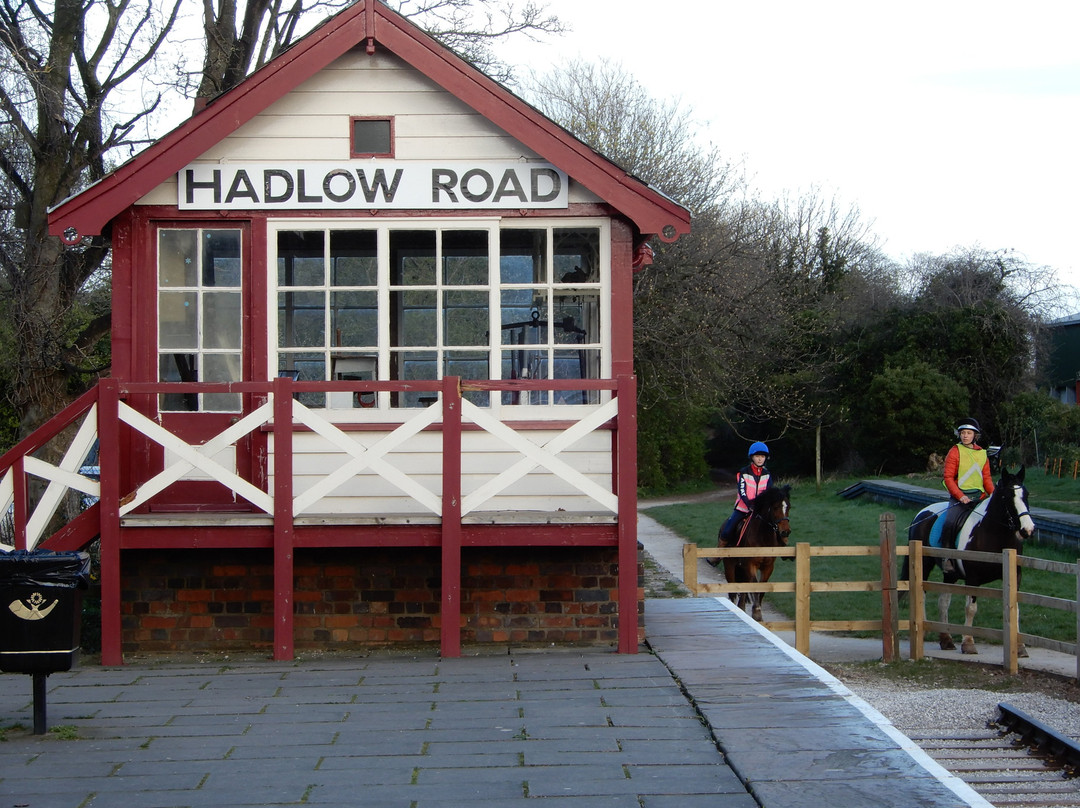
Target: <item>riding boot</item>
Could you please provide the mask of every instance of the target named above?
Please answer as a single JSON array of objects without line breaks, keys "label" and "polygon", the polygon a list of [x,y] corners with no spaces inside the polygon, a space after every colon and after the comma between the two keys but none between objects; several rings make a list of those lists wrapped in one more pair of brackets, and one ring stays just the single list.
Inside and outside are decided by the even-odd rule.
[{"label": "riding boot", "polygon": [[[729,541],[721,532],[717,538],[717,546],[719,550],[729,546]],[[714,568],[720,565],[720,559],[714,557],[705,559],[708,564]]]}]

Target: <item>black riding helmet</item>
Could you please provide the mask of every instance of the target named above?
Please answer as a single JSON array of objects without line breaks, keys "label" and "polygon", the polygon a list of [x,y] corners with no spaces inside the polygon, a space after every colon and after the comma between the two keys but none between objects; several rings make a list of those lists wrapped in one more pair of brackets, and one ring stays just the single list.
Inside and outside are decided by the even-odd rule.
[{"label": "black riding helmet", "polygon": [[973,418],[968,418],[961,420],[954,430],[958,438],[960,430],[967,429],[973,430],[977,435],[981,434],[981,429],[977,420]]}]

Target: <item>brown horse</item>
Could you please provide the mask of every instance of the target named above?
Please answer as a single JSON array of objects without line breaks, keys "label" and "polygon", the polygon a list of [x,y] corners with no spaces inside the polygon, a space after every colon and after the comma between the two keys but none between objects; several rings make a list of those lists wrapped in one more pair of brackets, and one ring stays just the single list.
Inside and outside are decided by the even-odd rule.
[{"label": "brown horse", "polygon": [[[787,546],[787,538],[790,534],[789,514],[790,510],[790,485],[770,487],[752,501],[750,514],[743,521],[738,530],[738,538],[731,547],[778,547]],[[776,557],[724,558],[725,577],[729,583],[767,583],[775,565]],[[762,621],[761,606],[764,592],[748,593],[742,592],[737,594],[736,603],[741,610],[750,604],[753,619]]]},{"label": "brown horse", "polygon": [[[956,549],[996,553],[1012,548],[1021,553],[1023,540],[1034,534],[1035,526],[1027,505],[1028,492],[1024,485],[1025,467],[1021,466],[1015,475],[1004,469],[992,495],[981,502],[962,519],[956,539]],[[923,562],[923,579],[927,578],[934,566],[942,566],[944,583],[952,584],[961,579],[970,586],[978,586],[1002,579],[1001,563],[994,563],[939,559],[926,556]],[[931,528],[936,518],[944,518],[947,507],[961,507],[947,503],[934,503],[918,513],[909,528],[909,539],[929,544]],[[976,597],[968,596],[965,612],[965,626],[972,626],[977,610]],[[951,595],[943,592],[939,597],[940,622],[947,623]],[[972,634],[964,634],[960,651],[969,654],[978,654]],[[942,651],[956,648],[951,635],[940,633],[939,642]],[[905,556],[901,573],[901,580],[908,580],[909,562]],[[1022,657],[1028,655],[1021,645],[1019,652]]]}]

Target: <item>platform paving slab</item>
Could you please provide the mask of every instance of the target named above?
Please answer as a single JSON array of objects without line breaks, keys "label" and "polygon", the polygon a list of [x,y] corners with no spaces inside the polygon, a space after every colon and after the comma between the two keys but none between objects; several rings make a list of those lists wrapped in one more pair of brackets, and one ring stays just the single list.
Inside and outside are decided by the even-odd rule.
[{"label": "platform paving slab", "polygon": [[48,678],[48,723],[67,732],[33,736],[31,678],[12,673],[0,678],[0,808],[203,808],[345,805],[363,808],[477,808],[536,805],[544,808],[792,808],[830,804],[986,806],[936,777],[904,745],[902,736],[864,713],[751,623],[712,599],[647,602],[646,633],[649,645],[633,656],[605,650],[521,649],[445,660],[421,654],[330,657],[286,663],[266,660],[233,660],[226,664],[166,664],[136,660],[119,669],[86,665]]},{"label": "platform paving slab", "polygon": [[545,808],[618,808],[647,805],[654,796],[732,796],[731,808],[755,805],[746,788],[726,765],[709,732],[662,663],[651,654],[619,655],[607,650],[552,651],[454,659],[381,656],[282,663],[256,660],[219,665],[132,663],[119,670],[85,666],[47,679],[49,726],[70,728],[71,741],[55,733],[32,736],[31,678],[12,674],[0,675],[0,725],[8,741],[0,744],[0,807],[63,808],[293,805],[426,806],[535,804],[542,794]]},{"label": "platform paving slab", "polygon": [[[651,648],[667,665],[709,725],[730,767],[763,807],[818,808],[823,805],[872,805],[884,808],[990,806],[986,800],[933,761],[875,711],[824,670],[759,625],[723,598],[648,601],[646,612],[646,635]],[[703,647],[701,637],[716,640]]]}]

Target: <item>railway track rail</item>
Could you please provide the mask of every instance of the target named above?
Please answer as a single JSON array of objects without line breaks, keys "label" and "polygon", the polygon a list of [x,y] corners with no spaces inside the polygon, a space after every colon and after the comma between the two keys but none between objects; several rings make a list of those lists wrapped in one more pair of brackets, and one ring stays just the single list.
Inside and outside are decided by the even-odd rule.
[{"label": "railway track rail", "polygon": [[984,730],[951,731],[947,730],[906,731],[907,735],[947,770],[961,779],[998,808],[1080,808],[1080,744],[1005,703],[1000,703],[998,719]]}]

